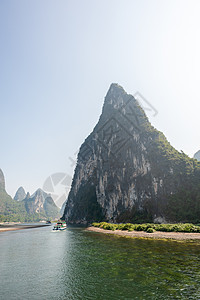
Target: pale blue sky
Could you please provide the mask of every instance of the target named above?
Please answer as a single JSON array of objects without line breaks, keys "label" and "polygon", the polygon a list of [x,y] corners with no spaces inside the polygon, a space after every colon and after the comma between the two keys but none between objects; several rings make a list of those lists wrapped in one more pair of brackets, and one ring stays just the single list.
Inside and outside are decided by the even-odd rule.
[{"label": "pale blue sky", "polygon": [[199,127],[200,96],[199,87],[200,75],[200,1],[188,0],[74,0],[70,1],[36,0],[0,0],[0,104],[1,114],[0,123],[1,129],[0,166],[5,173],[8,192],[13,196],[17,188],[21,185],[32,194],[36,188],[41,187],[48,176],[56,172],[64,172],[72,175],[73,171],[69,157],[74,158],[74,154],[91,131],[98,120],[106,93],[111,83],[116,82],[123,86],[127,92],[133,94],[138,90],[158,111],[158,115],[154,117],[147,113],[153,125],[164,133],[172,145],[192,156],[200,148]]}]

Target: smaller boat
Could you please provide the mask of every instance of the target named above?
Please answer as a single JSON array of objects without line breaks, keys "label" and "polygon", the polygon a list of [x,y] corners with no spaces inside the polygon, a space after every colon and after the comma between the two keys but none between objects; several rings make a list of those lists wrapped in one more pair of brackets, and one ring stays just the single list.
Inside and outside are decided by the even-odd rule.
[{"label": "smaller boat", "polygon": [[53,231],[62,231],[67,229],[67,226],[65,222],[64,221],[60,221],[60,220],[55,224],[57,225],[54,225]]},{"label": "smaller boat", "polygon": [[51,222],[52,221],[48,220],[47,219],[46,224],[51,224]]}]

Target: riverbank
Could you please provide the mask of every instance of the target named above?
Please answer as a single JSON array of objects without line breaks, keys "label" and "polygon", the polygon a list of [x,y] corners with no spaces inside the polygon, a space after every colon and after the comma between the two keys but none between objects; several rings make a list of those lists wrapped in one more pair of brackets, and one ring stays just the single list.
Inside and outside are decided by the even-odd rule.
[{"label": "riverbank", "polygon": [[174,232],[162,232],[156,231],[153,233],[149,233],[142,231],[131,231],[131,232],[124,230],[114,230],[116,231],[101,229],[103,228],[93,227],[88,227],[86,230],[100,233],[117,235],[121,236],[125,236],[135,238],[144,238],[161,239],[165,239],[184,240],[200,240],[200,233],[192,233]]},{"label": "riverbank", "polygon": [[42,227],[51,226],[48,224],[33,224],[29,225],[17,224],[8,224],[4,225],[4,224],[2,225],[1,223],[0,228],[0,232],[11,231],[26,229],[28,229]]}]

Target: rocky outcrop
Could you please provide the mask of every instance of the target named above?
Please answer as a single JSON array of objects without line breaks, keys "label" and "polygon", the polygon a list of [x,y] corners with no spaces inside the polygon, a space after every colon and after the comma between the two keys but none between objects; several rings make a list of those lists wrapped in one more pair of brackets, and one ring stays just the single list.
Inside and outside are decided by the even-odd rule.
[{"label": "rocky outcrop", "polygon": [[59,209],[55,204],[50,194],[45,193],[42,189],[38,189],[31,197],[29,193],[27,193],[26,198],[22,201],[25,203],[25,207],[28,214],[40,214],[48,217],[49,218],[54,219],[59,217]]},{"label": "rocky outcrop", "polygon": [[14,197],[14,200],[19,201],[21,201],[25,199],[26,197],[26,193],[23,187],[20,187],[17,191]]},{"label": "rocky outcrop", "polygon": [[0,170],[0,189],[5,189],[5,180],[4,175],[1,169]]},{"label": "rocky outcrop", "polygon": [[125,92],[123,88],[116,84],[112,84],[106,96],[101,116],[93,131],[87,138],[80,148],[78,159],[71,188],[66,205],[63,217],[69,223],[85,223],[104,220],[111,222],[132,221],[151,221],[161,219],[169,220],[171,215],[170,198],[183,188],[189,189],[192,180],[200,179],[200,167],[197,161],[190,158],[182,152],[179,152],[170,145],[163,134],[155,129],[150,123],[143,110],[135,98]]},{"label": "rocky outcrop", "polygon": [[62,205],[61,209],[60,210],[60,215],[63,216],[65,209],[67,201],[66,199],[65,201]]},{"label": "rocky outcrop", "polygon": [[198,159],[196,160],[200,161],[200,150],[194,154],[194,159]]}]

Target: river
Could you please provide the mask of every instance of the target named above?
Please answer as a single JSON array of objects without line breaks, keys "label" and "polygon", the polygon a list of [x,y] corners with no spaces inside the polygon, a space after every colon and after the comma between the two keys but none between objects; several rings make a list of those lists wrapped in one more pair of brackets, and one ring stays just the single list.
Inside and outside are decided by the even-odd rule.
[{"label": "river", "polygon": [[4,232],[0,234],[0,300],[44,300],[48,299],[55,300],[80,300],[90,299],[94,300],[163,299],[200,299],[200,244],[196,242],[183,242],[142,239],[134,239],[90,232],[86,231],[82,228],[76,228],[72,227],[62,232],[52,232],[50,227]]}]

